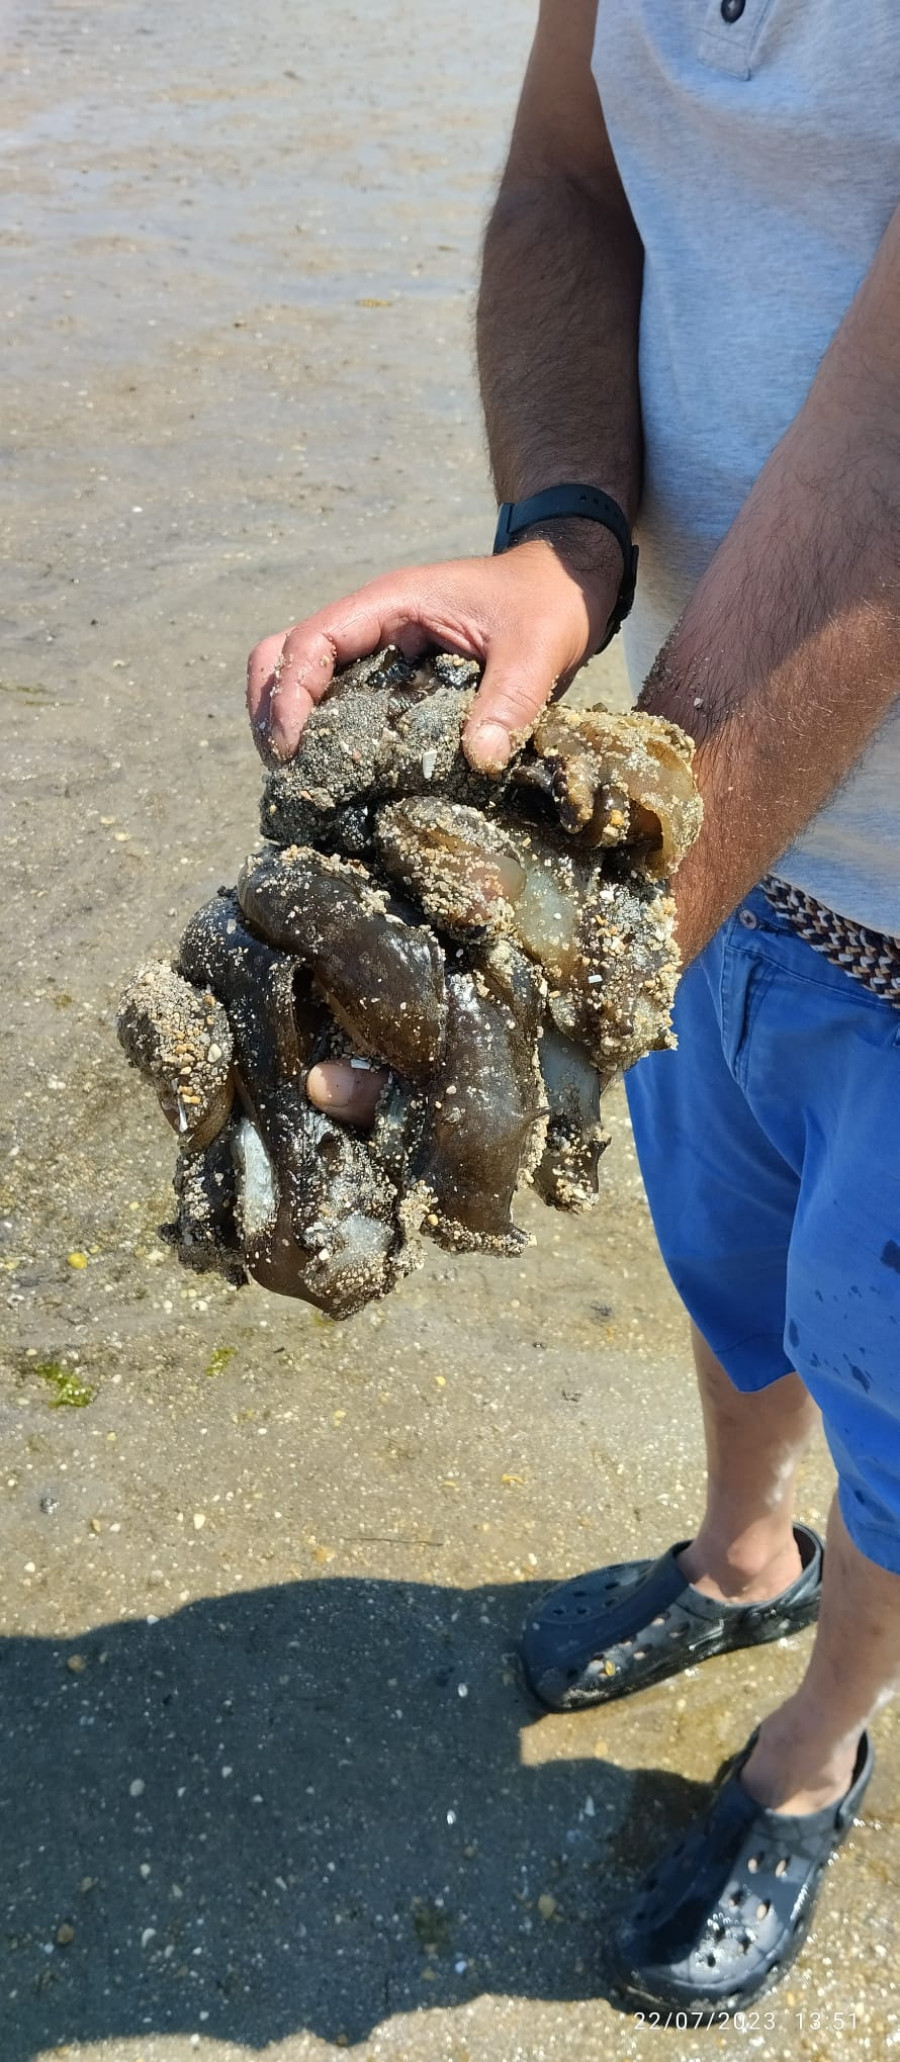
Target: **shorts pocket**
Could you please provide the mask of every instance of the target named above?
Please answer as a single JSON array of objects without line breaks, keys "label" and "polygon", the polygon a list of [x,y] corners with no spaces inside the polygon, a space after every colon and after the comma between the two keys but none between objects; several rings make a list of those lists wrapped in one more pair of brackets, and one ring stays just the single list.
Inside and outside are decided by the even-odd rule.
[{"label": "shorts pocket", "polygon": [[720,1016],[723,1054],[730,1071],[740,1088],[746,1092],[751,1035],[758,1012],[774,978],[776,968],[768,959],[747,951],[742,931],[739,944],[726,940],[722,963],[720,997]]}]

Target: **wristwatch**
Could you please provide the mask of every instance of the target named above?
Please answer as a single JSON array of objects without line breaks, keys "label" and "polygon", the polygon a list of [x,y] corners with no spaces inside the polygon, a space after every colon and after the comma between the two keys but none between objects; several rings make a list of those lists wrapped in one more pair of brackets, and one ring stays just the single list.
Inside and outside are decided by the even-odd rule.
[{"label": "wristwatch", "polygon": [[577,516],[598,523],[615,535],[623,556],[623,575],[616,603],[597,651],[604,651],[630,612],[634,600],[639,548],[634,544],[626,515],[614,499],[595,487],[563,482],[516,503],[504,503],[500,508],[493,548],[494,556],[503,553],[520,533],[536,525]]}]

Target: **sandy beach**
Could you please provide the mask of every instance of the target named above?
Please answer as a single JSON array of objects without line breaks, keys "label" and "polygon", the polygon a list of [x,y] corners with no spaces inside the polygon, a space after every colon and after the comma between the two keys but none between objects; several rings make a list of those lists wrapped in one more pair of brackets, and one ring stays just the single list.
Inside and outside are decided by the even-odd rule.
[{"label": "sandy beach", "polygon": [[[0,2062],[326,2062],[586,2062],[589,2056],[844,2058],[900,2044],[900,1990],[894,1980],[899,1857],[894,1716],[877,1722],[878,1766],[860,1825],[826,1884],[812,1940],[785,1986],[743,2028],[655,2031],[608,2001],[607,1933],[627,1887],[765,1710],[796,1681],[811,1637],[714,1662],[604,1713],[542,1717],[517,1681],[513,1648],[527,1605],[555,1578],[688,1539],[699,1517],[701,1435],[684,1322],[655,1250],[619,1091],[610,1097],[600,1207],[578,1220],[524,1204],[533,1244],[520,1264],[438,1253],[386,1303],[338,1326],[297,1305],[180,1272],[156,1231],[170,1214],[170,1134],[115,1044],[115,1000],[139,962],[172,949],[186,917],[237,869],[255,836],[260,773],[243,710],[243,668],[250,644],[393,563],[489,549],[494,515],[470,352],[478,241],[523,68],[534,10],[522,0],[441,9],[434,1],[150,8],[144,0],[13,0],[7,18],[3,529],[7,573],[0,654],[4,858],[0,1219],[0,1520],[4,1573],[0,1635]],[[832,1475],[821,1445],[806,1467],[802,1516],[824,1525]],[[619,659],[593,665],[577,692],[624,697]]]}]

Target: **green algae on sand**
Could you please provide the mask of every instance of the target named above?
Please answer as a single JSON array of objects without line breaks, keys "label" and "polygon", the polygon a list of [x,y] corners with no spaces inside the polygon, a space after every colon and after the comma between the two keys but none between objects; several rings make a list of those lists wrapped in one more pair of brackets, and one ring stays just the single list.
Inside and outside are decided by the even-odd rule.
[{"label": "green algae on sand", "polygon": [[228,1346],[220,1346],[213,1349],[208,1363],[204,1371],[207,1378],[215,1378],[223,1372],[235,1355],[236,1348]]},{"label": "green algae on sand", "polygon": [[55,1361],[49,1360],[36,1363],[31,1371],[54,1388],[55,1394],[49,1401],[49,1407],[55,1409],[63,1407],[85,1408],[96,1398],[96,1389],[85,1383],[75,1371]]}]

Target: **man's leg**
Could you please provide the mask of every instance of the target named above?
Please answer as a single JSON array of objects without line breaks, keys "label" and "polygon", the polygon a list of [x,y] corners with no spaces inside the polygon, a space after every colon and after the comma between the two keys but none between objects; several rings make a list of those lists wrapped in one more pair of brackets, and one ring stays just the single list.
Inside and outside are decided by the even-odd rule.
[{"label": "man's leg", "polygon": [[[797,1814],[812,1812],[844,1794],[851,1781],[861,1732],[900,1686],[900,1577],[869,1560],[851,1541],[835,1497],[829,1521],[819,1623],[809,1666],[796,1691],[761,1724],[759,1740],[740,1777],[750,1794],[770,1809]],[[780,1594],[800,1573],[800,1557],[793,1529],[795,1478],[800,1461],[820,1415],[800,1378],[792,1373],[761,1391],[745,1395],[736,1390],[695,1326],[691,1328],[705,1427],[708,1471],[706,1511],[696,1537],[678,1558],[682,1571],[706,1595],[742,1604]]]},{"label": "man's leg", "polygon": [[695,1538],[678,1559],[686,1578],[707,1596],[735,1603],[747,1603],[778,1595],[800,1575],[801,1560],[793,1529],[795,1480],[798,1466],[820,1416],[800,1378],[792,1372],[759,1391],[744,1394],[735,1388],[697,1328],[692,1323],[692,1339],[704,1420],[707,1461],[706,1511]]},{"label": "man's leg", "polygon": [[[628,1989],[667,2002],[747,2003],[789,1966],[804,1936],[827,1863],[858,1811],[873,1762],[865,1731],[900,1683],[900,1402],[896,1230],[900,1217],[900,1026],[896,1015],[803,945],[748,897],[745,958],[759,963],[749,985],[742,985],[735,932],[709,987],[721,1015],[722,1051],[760,1143],[757,1180],[747,1181],[748,1136],[720,1074],[705,1085],[684,1039],[677,1069],[636,1081],[637,1136],[663,1251],[686,1302],[740,1390],[750,1392],[763,1380],[759,1352],[772,1321],[757,1292],[774,1196],[769,1157],[773,1149],[797,1180],[783,1275],[784,1351],[819,1409],[840,1482],[825,1551],[819,1624],[809,1665],[797,1689],[768,1717],[690,1830],[655,1864],[621,1929],[619,1951]],[[744,1520],[729,1505],[736,1491],[760,1490],[748,1406],[774,1406],[791,1377],[733,1403],[706,1355],[711,1476],[721,1435],[723,1495],[718,1512],[713,1481],[708,1518],[683,1560],[699,1586],[753,1576],[788,1524],[772,1454],[766,1467],[776,1523]],[[722,1238],[742,1228],[728,1208],[729,1187],[743,1208],[743,1253]],[[808,1410],[796,1388],[797,1428]],[[785,1486],[794,1471],[786,1437]],[[680,1149],[672,1188],[668,1158]],[[729,1305],[737,1291],[736,1322],[729,1324]]]},{"label": "man's leg", "polygon": [[[815,1811],[848,1790],[862,1730],[900,1686],[900,1578],[863,1555],[850,1539],[835,1497],[829,1521],[819,1623],[809,1666],[796,1691],[762,1723],[759,1740],[740,1778],[752,1795],[769,1808],[798,1814]],[[706,1513],[695,1538],[678,1563],[693,1585],[711,1597],[742,1603],[777,1595],[800,1573],[800,1558],[793,1530],[794,1486],[798,1464],[818,1422],[819,1412],[798,1375],[791,1374],[754,1395],[737,1392],[700,1334],[692,1327],[706,1438],[708,1472]]]},{"label": "man's leg", "polygon": [[763,1722],[758,1743],[742,1773],[742,1781],[753,1797],[771,1809],[798,1814],[812,1812],[845,1793],[850,1783],[861,1731],[900,1686],[900,1577],[869,1561],[851,1541],[835,1497],[828,1528],[819,1622],[809,1667],[797,1690]]},{"label": "man's leg", "polygon": [[[860,1733],[900,1685],[900,1577],[874,1564],[852,1543],[835,1498],[830,1515],[819,1622],[810,1664],[797,1690],[762,1723],[758,1742],[740,1778],[753,1797],[773,1810],[810,1813],[844,1794],[851,1782]],[[731,1602],[748,1602],[778,1594],[800,1573],[800,1558],[793,1530],[793,1493],[798,1464],[820,1415],[799,1377],[791,1374],[755,1395],[737,1392],[695,1326],[692,1330],[706,1436],[708,1471],[706,1512],[696,1537],[678,1559],[681,1569],[702,1593]]]}]

